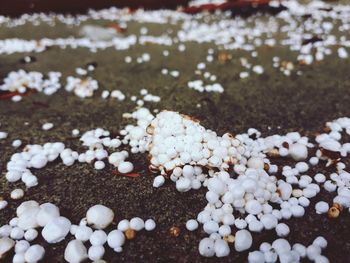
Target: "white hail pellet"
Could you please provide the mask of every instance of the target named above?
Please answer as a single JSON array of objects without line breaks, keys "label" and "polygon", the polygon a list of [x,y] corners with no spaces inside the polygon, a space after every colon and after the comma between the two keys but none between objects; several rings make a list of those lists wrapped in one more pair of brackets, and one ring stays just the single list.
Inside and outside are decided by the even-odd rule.
[{"label": "white hail pellet", "polygon": [[320,202],[317,202],[315,206],[316,212],[318,214],[323,214],[328,212],[329,208],[329,207],[328,203],[327,203],[323,201],[318,201]]},{"label": "white hail pellet", "polygon": [[93,231],[90,227],[82,225],[80,226],[78,226],[75,232],[75,238],[80,241],[85,242],[89,240],[91,235],[92,235]]},{"label": "white hail pellet", "polygon": [[96,205],[94,206],[89,208],[86,215],[87,223],[93,226],[94,228],[99,229],[103,229],[110,225],[114,218],[114,212],[109,208],[103,205]]},{"label": "white hail pellet", "polygon": [[313,241],[313,245],[315,245],[321,248],[321,249],[325,249],[326,248],[328,243],[326,239],[324,237],[320,236],[319,236]]},{"label": "white hail pellet", "polygon": [[239,252],[246,250],[250,248],[252,244],[252,237],[249,231],[243,229],[236,232],[235,238],[235,242],[234,246],[236,251]]},{"label": "white hail pellet", "polygon": [[156,176],[153,182],[153,187],[159,188],[160,187],[165,183],[165,179],[164,176],[160,175]]},{"label": "white hail pellet", "polygon": [[192,219],[191,219],[186,222],[186,226],[187,230],[192,231],[196,230],[198,227],[198,222],[196,220]]},{"label": "white hail pellet", "polygon": [[46,227],[44,226],[51,221],[51,220],[60,216],[59,208],[53,204],[49,203],[45,203],[41,205],[40,204],[40,209],[38,212],[37,217],[36,215],[38,225],[42,227]]},{"label": "white hail pellet", "polygon": [[0,200],[0,210],[4,209],[8,204],[9,203],[5,200]]},{"label": "white hail pellet", "polygon": [[108,234],[107,241],[108,245],[113,249],[120,248],[124,245],[125,239],[124,233],[119,230],[113,230]]},{"label": "white hail pellet", "polygon": [[130,221],[126,219],[121,220],[118,224],[117,229],[124,232],[128,229],[130,228]]},{"label": "white hail pellet", "polygon": [[118,171],[121,173],[125,173],[123,174],[130,173],[133,169],[134,168],[132,163],[130,162],[121,162],[118,166]]},{"label": "white hail pellet", "polygon": [[52,220],[48,223],[46,224],[42,231],[42,235],[45,240],[49,243],[57,243],[64,239],[66,237],[69,232],[71,225],[71,223],[67,218],[63,217],[57,217]]},{"label": "white hail pellet", "polygon": [[199,252],[202,256],[206,257],[210,257],[214,256],[215,252],[215,243],[213,239],[209,238],[205,238],[201,240],[199,244]]},{"label": "white hail pellet", "polygon": [[225,240],[221,239],[217,239],[215,242],[214,246],[215,254],[218,257],[225,257],[229,255],[230,251],[230,249],[227,242]]},{"label": "white hail pellet", "polygon": [[22,143],[22,141],[18,139],[17,139],[13,141],[12,144],[13,147],[16,148],[20,147]]},{"label": "white hail pellet", "polygon": [[88,255],[89,259],[93,261],[97,261],[103,258],[105,252],[105,248],[102,246],[91,246],[88,251]]},{"label": "white hail pellet", "polygon": [[15,190],[11,191],[11,195],[10,193],[11,198],[17,200],[17,199],[21,199],[24,195],[24,191],[23,190],[18,188],[19,189],[13,189]]},{"label": "white hail pellet", "polygon": [[102,230],[95,230],[90,236],[89,242],[90,240],[91,245],[95,246],[99,246],[104,245],[107,240],[107,234]]},{"label": "white hail pellet", "polygon": [[302,144],[298,143],[293,143],[295,144],[290,145],[289,149],[289,153],[292,158],[296,161],[301,161],[306,159],[308,155],[308,151],[306,146]]},{"label": "white hail pellet", "polygon": [[29,229],[25,232],[24,236],[25,240],[26,240],[30,242],[36,239],[38,235],[38,234],[37,230],[33,229]]},{"label": "white hail pellet", "polygon": [[65,249],[64,255],[64,259],[68,262],[71,263],[82,262],[88,258],[87,250],[82,241],[76,240],[75,239],[70,241]]},{"label": "white hail pellet", "polygon": [[102,161],[96,161],[94,164],[94,168],[97,170],[101,170],[105,168],[105,163]]},{"label": "white hail pellet", "polygon": [[140,218],[139,217],[135,217],[130,220],[130,228],[135,230],[138,231],[142,230],[145,226],[145,225],[144,221]]},{"label": "white hail pellet", "polygon": [[42,125],[42,129],[45,130],[49,130],[53,128],[54,127],[53,123],[46,123]]},{"label": "white hail pellet", "polygon": [[149,219],[145,221],[145,226],[144,226],[146,231],[152,231],[156,228],[156,224],[154,220],[153,219]]},{"label": "white hail pellet", "polygon": [[283,237],[287,236],[290,232],[290,230],[288,226],[289,225],[287,225],[284,223],[279,223],[276,227],[276,232],[279,237]]},{"label": "white hail pellet", "polygon": [[45,249],[41,246],[36,244],[29,247],[25,253],[24,256],[25,261],[29,263],[35,263],[43,259],[45,253]]}]

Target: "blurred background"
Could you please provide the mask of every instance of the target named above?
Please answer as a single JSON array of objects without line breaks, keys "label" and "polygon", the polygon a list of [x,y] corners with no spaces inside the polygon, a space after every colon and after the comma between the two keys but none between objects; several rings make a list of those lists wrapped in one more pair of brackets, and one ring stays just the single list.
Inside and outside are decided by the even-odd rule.
[{"label": "blurred background", "polygon": [[3,15],[16,16],[24,13],[39,12],[79,13],[84,12],[89,8],[98,9],[106,8],[112,6],[120,7],[141,8],[149,9],[170,8],[174,9],[178,6],[186,6],[189,0],[1,0],[0,14]]},{"label": "blurred background", "polygon": [[187,0],[1,0],[0,15],[11,16],[18,16],[27,13],[43,12],[68,13],[73,14],[84,13],[89,9],[101,9],[114,6],[119,8],[126,7],[133,9],[141,8],[148,9],[160,9],[164,8],[171,9],[181,8],[188,13],[195,13],[203,10],[212,11],[216,9],[221,9],[225,10],[230,9],[260,8],[267,5],[271,0],[191,0],[193,1]]}]

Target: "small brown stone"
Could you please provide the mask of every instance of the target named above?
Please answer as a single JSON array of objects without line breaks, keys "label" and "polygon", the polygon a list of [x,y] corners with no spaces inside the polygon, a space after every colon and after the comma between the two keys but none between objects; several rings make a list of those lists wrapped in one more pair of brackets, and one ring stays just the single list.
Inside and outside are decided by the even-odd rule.
[{"label": "small brown stone", "polygon": [[223,237],[224,240],[229,243],[234,243],[235,239],[235,236],[233,235],[227,235]]},{"label": "small brown stone", "polygon": [[338,203],[334,203],[333,206],[334,207],[336,207],[341,213],[343,210],[343,206],[342,205]]},{"label": "small brown stone", "polygon": [[174,226],[170,228],[169,233],[170,235],[174,237],[178,237],[180,234],[180,228],[179,228],[175,226]]},{"label": "small brown stone", "polygon": [[269,171],[270,167],[269,164],[265,163],[264,164],[264,169],[266,172]]},{"label": "small brown stone", "polygon": [[136,236],[136,231],[130,228],[125,231],[125,236],[127,240],[131,240],[135,238]]},{"label": "small brown stone", "polygon": [[338,217],[340,213],[339,209],[333,206],[334,207],[331,207],[328,211],[328,217],[331,218],[336,218]]}]

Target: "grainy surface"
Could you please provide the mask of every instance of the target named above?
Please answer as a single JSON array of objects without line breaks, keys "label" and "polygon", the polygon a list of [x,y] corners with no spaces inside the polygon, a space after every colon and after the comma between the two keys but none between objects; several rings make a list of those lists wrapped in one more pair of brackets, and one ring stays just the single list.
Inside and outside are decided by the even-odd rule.
[{"label": "grainy surface", "polygon": [[[350,86],[349,61],[333,57],[311,66],[297,66],[304,75],[287,77],[271,66],[271,59],[274,53],[288,60],[295,60],[296,55],[282,47],[260,49],[257,63],[265,65],[265,72],[262,76],[255,75],[243,80],[239,78],[239,58],[249,56],[245,51],[231,51],[233,59],[224,64],[215,61],[207,69],[218,76],[218,80],[226,89],[225,94],[212,94],[198,93],[187,88],[187,81],[195,78],[193,71],[197,63],[204,61],[208,46],[189,43],[184,53],[180,53],[175,46],[167,48],[158,45],[136,46],[127,51],[116,51],[112,49],[92,53],[85,49],[51,49],[42,53],[30,54],[37,58],[37,62],[25,65],[18,62],[25,54],[0,55],[0,77],[5,76],[9,71],[19,69],[44,71],[55,70],[63,72],[64,77],[74,73],[75,68],[93,61],[99,64],[93,75],[100,83],[100,88],[91,99],[80,99],[62,89],[52,96],[33,94],[24,98],[20,103],[0,100],[0,114],[1,130],[9,132],[9,138],[0,141],[0,195],[9,200],[9,192],[17,186],[23,188],[22,184],[9,184],[4,177],[7,162],[15,150],[10,146],[13,139],[22,139],[23,145],[51,141],[61,141],[74,148],[80,147],[77,139],[71,139],[71,129],[78,128],[83,132],[96,127],[106,128],[116,133],[126,122],[121,117],[122,113],[133,111],[134,105],[131,101],[102,100],[99,95],[103,89],[121,89],[127,96],[138,95],[141,88],[146,88],[153,94],[161,95],[161,103],[146,105],[152,108],[174,110],[197,117],[205,127],[215,130],[220,134],[226,132],[241,133],[251,126],[260,129],[264,135],[297,131],[307,134],[321,130],[325,122],[341,116],[350,116]],[[143,175],[135,179],[113,175],[112,167],[99,172],[86,164],[75,164],[71,167],[66,167],[57,161],[40,170],[33,172],[39,177],[39,186],[27,190],[24,199],[20,201],[11,201],[8,207],[0,212],[0,225],[7,223],[15,214],[15,209],[22,201],[34,199],[40,202],[52,202],[59,206],[62,214],[77,224],[90,206],[100,203],[112,208],[116,214],[116,221],[135,216],[156,219],[157,229],[151,233],[140,232],[135,239],[126,243],[121,254],[117,254],[108,249],[105,259],[110,262],[246,262],[247,253],[235,253],[232,247],[230,256],[223,259],[203,259],[197,252],[198,242],[205,234],[200,230],[191,233],[185,230],[184,225],[187,220],[195,217],[205,204],[204,190],[179,193],[170,181],[158,189],[152,187],[154,175],[148,172],[146,155],[133,155],[132,160],[136,165],[136,170]],[[324,253],[332,262],[347,263],[350,249],[350,229],[348,213],[343,213],[337,220],[330,220],[324,215],[316,215],[313,204],[321,199],[331,201],[333,195],[323,192],[312,201],[303,218],[285,221],[292,233],[286,238],[292,243],[298,242],[308,245],[319,235],[325,236],[329,244]],[[59,32],[44,26],[35,27],[28,25],[11,30],[1,29],[0,37],[19,36],[26,39]],[[62,262],[64,249],[69,240],[67,239],[58,244],[49,246],[40,240],[46,249],[45,262]],[[143,64],[124,64],[125,55],[138,56],[146,51],[151,54],[151,62]],[[253,235],[255,249],[264,241],[272,241],[277,237],[272,230]],[[163,67],[180,70],[180,77],[176,79],[159,74]],[[170,237],[167,230],[174,225],[180,227],[181,233],[178,238]],[[51,121],[55,126],[51,131],[41,131],[41,124]],[[63,29],[60,34],[76,34],[76,29]],[[146,25],[152,30],[163,30],[164,26]],[[133,23],[128,30],[139,30],[140,25]],[[161,55],[165,48],[171,52],[168,58]],[[11,261],[11,254],[4,261]]]}]

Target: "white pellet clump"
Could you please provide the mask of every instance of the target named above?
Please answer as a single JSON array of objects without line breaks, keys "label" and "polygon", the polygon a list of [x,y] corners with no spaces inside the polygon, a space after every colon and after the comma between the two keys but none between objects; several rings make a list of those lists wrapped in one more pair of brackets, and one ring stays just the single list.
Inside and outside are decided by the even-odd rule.
[{"label": "white pellet clump", "polygon": [[40,205],[40,209],[36,217],[38,225],[42,227],[44,227],[51,221],[55,218],[56,218],[60,216],[59,208],[55,205],[50,203],[45,203]]},{"label": "white pellet clump", "polygon": [[110,225],[114,218],[114,212],[109,208],[105,206],[101,205],[96,205],[88,209],[86,216],[88,224],[92,225],[94,228],[99,229],[103,229]]}]

